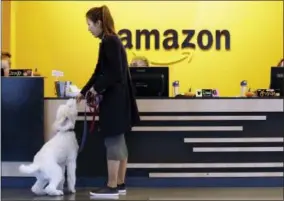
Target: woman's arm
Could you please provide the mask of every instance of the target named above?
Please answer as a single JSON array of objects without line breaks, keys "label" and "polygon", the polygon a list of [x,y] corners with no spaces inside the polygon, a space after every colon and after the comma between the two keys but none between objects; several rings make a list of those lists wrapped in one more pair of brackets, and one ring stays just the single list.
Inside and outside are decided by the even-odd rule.
[{"label": "woman's arm", "polygon": [[105,58],[101,59],[103,60],[102,65],[102,70],[103,74],[98,77],[95,81],[94,84],[94,88],[97,93],[102,93],[108,88],[112,86],[118,82],[122,79],[122,74],[121,47],[120,39],[115,36],[110,36],[105,39],[104,44],[103,53],[105,57]]},{"label": "woman's arm", "polygon": [[81,91],[81,94],[85,96],[86,94],[91,88],[94,84],[96,79],[97,79],[98,75],[99,62],[96,66],[96,68],[93,73],[89,80],[86,84]]}]

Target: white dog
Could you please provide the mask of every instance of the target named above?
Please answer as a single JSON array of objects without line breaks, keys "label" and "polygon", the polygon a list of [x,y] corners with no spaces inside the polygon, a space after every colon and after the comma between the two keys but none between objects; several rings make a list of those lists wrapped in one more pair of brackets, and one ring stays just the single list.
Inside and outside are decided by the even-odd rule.
[{"label": "white dog", "polygon": [[37,180],[31,189],[32,192],[38,195],[44,195],[46,194],[55,196],[59,195],[63,195],[63,190],[65,179],[65,169],[67,166],[67,175],[68,191],[75,193],[76,171],[76,161],[79,147],[77,141],[74,130],[76,120],[78,111],[77,110],[77,105],[75,99],[69,99],[66,104],[60,105],[57,111],[56,118],[55,123],[54,121],[53,129],[56,129],[56,135],[47,142],[34,157],[33,163],[29,165],[21,165],[19,168],[20,172],[28,174],[35,176]]}]

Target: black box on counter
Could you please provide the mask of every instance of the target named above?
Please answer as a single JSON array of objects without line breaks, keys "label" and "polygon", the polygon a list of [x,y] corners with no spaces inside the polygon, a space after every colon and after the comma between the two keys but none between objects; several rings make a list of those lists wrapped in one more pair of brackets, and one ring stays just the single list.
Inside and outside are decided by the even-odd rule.
[{"label": "black box on counter", "polygon": [[19,77],[24,76],[32,76],[32,69],[10,69],[9,74],[9,76]]},{"label": "black box on counter", "polygon": [[256,96],[261,97],[272,97],[276,96],[276,93],[274,89],[257,89],[256,92]]}]

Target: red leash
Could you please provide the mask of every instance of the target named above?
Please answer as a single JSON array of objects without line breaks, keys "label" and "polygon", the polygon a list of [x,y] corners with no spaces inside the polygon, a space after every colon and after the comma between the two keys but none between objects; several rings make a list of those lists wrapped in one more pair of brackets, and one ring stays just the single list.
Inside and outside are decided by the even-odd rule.
[{"label": "red leash", "polygon": [[[90,127],[89,132],[93,132],[95,127],[95,119],[99,112],[99,103],[101,102],[102,98],[102,96],[100,95],[94,95],[93,93],[89,92],[88,91],[85,97],[86,97],[85,115],[85,116],[83,132],[81,144],[79,150],[80,153],[83,149],[87,138],[88,131],[87,124],[87,106],[88,106],[91,113],[93,113],[93,119]],[[93,107],[93,111],[92,109]]]},{"label": "red leash", "polygon": [[102,96],[97,94],[95,96],[92,92],[88,92],[86,95],[86,103],[88,106],[91,114],[92,112],[93,114],[93,118],[90,128],[89,132],[93,132],[94,131],[95,123],[95,119],[99,112],[99,103],[101,102],[102,98]]},{"label": "red leash", "polygon": [[93,132],[94,131],[95,123],[95,119],[98,114],[99,111],[97,110],[99,109],[98,106],[93,107],[93,111],[92,109],[89,105],[89,109],[90,113],[93,113],[93,119],[90,126],[89,132]]}]

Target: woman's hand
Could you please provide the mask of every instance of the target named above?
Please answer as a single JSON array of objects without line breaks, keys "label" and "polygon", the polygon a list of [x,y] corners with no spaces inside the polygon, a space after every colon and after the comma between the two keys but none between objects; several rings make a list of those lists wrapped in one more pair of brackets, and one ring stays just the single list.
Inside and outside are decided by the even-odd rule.
[{"label": "woman's hand", "polygon": [[84,95],[80,93],[79,93],[76,98],[77,103],[81,103],[80,102],[84,97]]},{"label": "woman's hand", "polygon": [[94,95],[98,94],[97,93],[93,87],[90,89],[90,92]]}]

